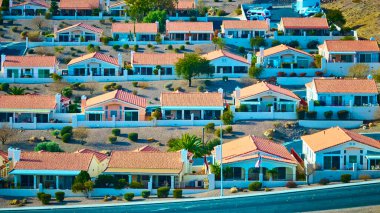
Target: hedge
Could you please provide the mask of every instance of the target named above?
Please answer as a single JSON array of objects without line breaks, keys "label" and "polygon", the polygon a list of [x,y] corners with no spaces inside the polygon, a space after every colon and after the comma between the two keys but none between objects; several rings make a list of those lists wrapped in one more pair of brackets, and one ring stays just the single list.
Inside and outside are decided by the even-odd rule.
[{"label": "hedge", "polygon": [[67,133],[62,136],[62,141],[65,143],[71,142],[70,141],[72,137],[72,134],[71,133]]},{"label": "hedge", "polygon": [[47,205],[50,203],[51,199],[51,195],[49,194],[45,194],[45,193],[41,195],[41,200],[42,204]]},{"label": "hedge", "polygon": [[120,134],[121,130],[119,129],[112,129],[112,134],[115,136],[120,136]]},{"label": "hedge", "polygon": [[134,197],[134,193],[127,193],[125,194],[124,195],[124,199],[128,201],[132,201]]},{"label": "hedge", "polygon": [[351,175],[349,174],[342,174],[341,177],[341,182],[345,183],[349,183],[351,180]]},{"label": "hedge", "polygon": [[176,198],[182,198],[182,189],[174,189],[173,192],[173,197]]},{"label": "hedge", "polygon": [[138,133],[129,133],[128,135],[128,139],[130,139],[130,140],[135,142],[138,141]]},{"label": "hedge", "polygon": [[161,187],[157,189],[157,194],[158,198],[167,198],[169,194],[170,188],[168,187]]},{"label": "hedge", "polygon": [[142,184],[139,182],[132,181],[129,185],[129,188],[134,188],[139,189],[140,188],[144,188],[143,184]]},{"label": "hedge", "polygon": [[57,191],[59,192],[55,192],[55,198],[58,202],[62,202],[63,201],[65,196],[65,192]]},{"label": "hedge", "polygon": [[143,198],[149,198],[150,194],[150,191],[146,190],[143,190],[145,191],[141,191],[143,192],[141,193]]},{"label": "hedge", "polygon": [[250,183],[248,187],[249,191],[257,191],[261,189],[262,185],[262,183],[260,182],[253,182],[251,183]]}]

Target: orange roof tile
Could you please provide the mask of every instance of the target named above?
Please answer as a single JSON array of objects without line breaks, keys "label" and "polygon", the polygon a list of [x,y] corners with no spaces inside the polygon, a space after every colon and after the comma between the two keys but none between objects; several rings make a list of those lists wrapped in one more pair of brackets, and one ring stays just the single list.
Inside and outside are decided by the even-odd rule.
[{"label": "orange roof tile", "polygon": [[[8,153],[1,150],[0,151],[0,155],[4,160],[8,160]],[[2,163],[4,162],[0,162],[0,164]],[[1,0],[0,0],[0,4],[1,2]],[[1,3],[0,5],[1,7]]]},{"label": "orange roof tile", "polygon": [[223,163],[231,162],[235,162],[255,158],[257,158],[259,151],[263,158],[280,161],[292,163],[297,163],[293,157],[289,152],[282,144],[278,144],[270,140],[250,135],[247,136],[243,137],[224,144],[222,145],[223,153],[222,151],[223,159]]},{"label": "orange roof tile", "polygon": [[161,100],[161,106],[167,106],[165,107],[172,106],[194,106],[205,107],[209,106],[214,107],[223,107],[224,105],[224,101],[222,95],[223,94],[212,92],[201,93],[199,92],[186,93],[178,92],[162,92],[161,95],[160,102]]},{"label": "orange roof tile", "polygon": [[145,108],[147,104],[147,100],[146,99],[130,93],[120,90],[116,90],[91,98],[86,100],[86,107],[88,107],[104,102],[111,100],[118,100],[126,102],[139,107]]},{"label": "orange roof tile", "polygon": [[98,52],[93,52],[95,53],[90,53],[73,59],[66,65],[71,65],[79,62],[93,58],[95,58],[102,61],[113,64],[118,66],[118,59]]},{"label": "orange roof tile", "polygon": [[110,161],[108,167],[109,168],[113,168],[136,169],[172,169],[177,170],[178,174],[182,170],[183,166],[183,162],[181,160],[181,152],[144,152],[122,151],[113,151],[111,155]]},{"label": "orange roof tile", "polygon": [[57,64],[57,60],[55,56],[6,56],[3,66],[6,67],[53,67]]},{"label": "orange roof tile", "polygon": [[[27,0],[27,1],[16,4],[13,4],[12,7],[16,7],[18,6],[31,4],[44,7],[46,8],[50,8],[50,6],[47,2],[39,0]],[[0,1],[0,5],[1,7],[1,3]]]},{"label": "orange roof tile", "polygon": [[223,50],[216,50],[214,51],[213,51],[203,55],[202,56],[208,60],[213,60],[222,57],[227,57],[250,65],[250,63],[243,57]]},{"label": "orange roof tile", "polygon": [[161,152],[159,149],[148,145],[144,145],[146,146],[143,146],[134,150],[134,152]]},{"label": "orange roof tile", "polygon": [[126,5],[125,1],[117,1],[117,2],[110,4],[109,8],[112,8],[120,6],[126,6]]},{"label": "orange roof tile", "polygon": [[146,33],[157,34],[158,32],[158,27],[156,23],[135,23],[137,24],[131,23],[113,23],[112,26],[112,32],[115,33],[131,33],[133,34],[134,32],[139,33]]},{"label": "orange roof tile", "polygon": [[[259,82],[261,83],[254,84],[250,86],[240,89],[240,97],[238,98],[239,100],[242,99],[262,93],[267,91],[271,91],[285,95],[295,99],[300,100],[300,98],[295,94],[291,91],[265,82]],[[236,96],[236,91],[234,91],[234,96]]]},{"label": "orange roof tile", "polygon": [[195,4],[194,0],[178,0],[178,5],[175,6],[176,9],[182,10],[186,10],[195,8]]},{"label": "orange roof tile", "polygon": [[258,21],[240,20],[224,20],[222,24],[225,30],[226,29],[260,29],[269,30],[269,27],[267,21]]},{"label": "orange roof tile", "polygon": [[22,152],[20,161],[15,164],[14,170],[71,170],[80,171],[82,170],[87,171],[93,158],[94,154],[88,153],[75,153],[53,152]]},{"label": "orange roof tile", "polygon": [[55,98],[55,96],[47,95],[0,95],[0,109],[52,109],[50,110],[55,109],[56,105]]},{"label": "orange roof tile", "polygon": [[132,64],[135,65],[174,65],[180,58],[184,58],[184,54],[182,53],[133,53],[133,59]]},{"label": "orange roof tile", "polygon": [[378,91],[376,83],[374,80],[364,79],[313,79],[312,86],[314,86],[318,94],[319,93],[374,93],[378,94]]},{"label": "orange roof tile", "polygon": [[339,127],[334,127],[329,129],[327,129],[310,135],[302,136],[301,135],[301,139],[315,152],[321,151],[335,146],[343,144],[350,141],[354,141],[373,147],[380,149],[380,141],[371,138]]},{"label": "orange roof tile", "polygon": [[60,0],[59,7],[61,9],[85,9],[89,10],[92,9],[99,8],[100,5],[99,0],[79,0],[81,1],[75,0]]},{"label": "orange roof tile", "polygon": [[[280,45],[266,49],[264,51],[264,57],[275,54],[285,51],[295,51],[302,54],[312,57],[314,56],[304,51],[294,48],[291,47],[283,44],[282,44]],[[257,51],[256,56],[260,56],[260,52],[258,52]]]},{"label": "orange roof tile", "polygon": [[377,41],[367,40],[326,40],[322,45],[326,47],[326,49],[330,52],[380,52],[380,49],[378,45]]},{"label": "orange roof tile", "polygon": [[285,29],[329,29],[329,26],[326,18],[299,18],[295,17],[297,18],[281,18],[283,25]]},{"label": "orange roof tile", "polygon": [[88,149],[82,149],[75,152],[76,153],[87,153],[94,154],[94,155],[99,161],[100,162],[101,162],[107,159],[108,157],[107,155],[94,150]]},{"label": "orange roof tile", "polygon": [[185,33],[192,32],[206,32],[213,33],[213,23],[211,22],[168,22],[166,25],[166,30],[168,33],[185,32]]},{"label": "orange roof tile", "polygon": [[76,27],[80,27],[97,33],[103,33],[103,29],[95,27],[94,26],[82,23],[77,23],[77,24],[61,29],[56,32],[62,32]]}]

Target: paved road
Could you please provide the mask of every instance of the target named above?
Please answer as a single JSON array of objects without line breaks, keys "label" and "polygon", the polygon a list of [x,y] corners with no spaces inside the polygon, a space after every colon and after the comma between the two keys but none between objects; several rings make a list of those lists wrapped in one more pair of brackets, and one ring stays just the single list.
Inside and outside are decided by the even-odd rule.
[{"label": "paved road", "polygon": [[[95,213],[99,212],[106,213],[117,213],[121,212],[125,213],[150,212],[166,213],[175,212],[216,212],[220,213],[243,212],[275,212],[277,213],[315,211],[333,209],[348,208],[373,205],[379,205],[380,201],[380,183],[373,183],[362,185],[354,185],[337,188],[295,192],[257,196],[229,197],[222,199],[211,199],[186,202],[179,202],[157,203],[144,204],[109,206],[95,206],[83,208],[70,207],[57,209],[28,209],[28,213],[46,213],[50,212],[69,213],[83,213],[90,212]],[[16,209],[11,212],[18,212],[23,211],[20,209]]]},{"label": "paved road", "polygon": [[0,43],[0,54],[11,55],[23,55],[25,51],[26,47],[26,43],[24,42],[6,42],[4,43]]}]

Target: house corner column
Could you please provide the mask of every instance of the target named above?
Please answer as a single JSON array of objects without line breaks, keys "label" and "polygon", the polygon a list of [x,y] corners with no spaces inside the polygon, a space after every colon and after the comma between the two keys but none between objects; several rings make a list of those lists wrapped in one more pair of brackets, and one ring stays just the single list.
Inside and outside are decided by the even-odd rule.
[{"label": "house corner column", "polygon": [[132,175],[128,175],[128,183],[131,184],[132,182]]},{"label": "house corner column", "polygon": [[33,188],[36,189],[37,187],[37,177],[35,174],[33,177],[34,181],[33,184],[34,182]]},{"label": "house corner column", "polygon": [[171,176],[171,189],[172,189],[176,188],[174,186],[175,183],[174,182],[174,176]]},{"label": "house corner column", "polygon": [[247,183],[249,175],[249,173],[248,175],[249,171],[249,168],[244,168],[244,173],[245,171],[244,176],[245,174],[245,179],[244,179]]},{"label": "house corner column", "polygon": [[59,176],[56,176],[56,189],[59,189]]},{"label": "house corner column", "polygon": [[14,187],[17,188],[18,182],[18,175],[14,175]]},{"label": "house corner column", "polygon": [[263,169],[264,168],[260,167],[259,180],[259,182],[263,182]]},{"label": "house corner column", "polygon": [[291,169],[293,170],[292,177],[293,181],[296,181],[296,166],[295,166]]}]

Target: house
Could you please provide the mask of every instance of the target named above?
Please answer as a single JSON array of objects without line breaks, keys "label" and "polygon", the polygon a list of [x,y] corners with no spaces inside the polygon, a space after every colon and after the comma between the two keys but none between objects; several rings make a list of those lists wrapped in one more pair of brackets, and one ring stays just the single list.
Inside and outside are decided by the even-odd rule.
[{"label": "house", "polygon": [[26,123],[49,123],[53,117],[54,113],[61,113],[66,111],[68,106],[68,100],[64,98],[59,94],[54,95],[0,95],[0,122],[8,123],[9,122],[15,123],[19,123],[21,128],[25,127]]},{"label": "house", "polygon": [[79,0],[81,1],[73,0],[60,0],[59,5],[60,12],[62,16],[91,16],[95,14],[101,10],[102,8],[102,0]]},{"label": "house", "polygon": [[159,31],[158,21],[157,23],[113,23],[112,26],[112,33],[113,37],[120,41],[155,41],[155,39]]},{"label": "house", "polygon": [[317,111],[317,118],[321,119],[328,118],[325,115],[327,111],[332,112],[332,119],[340,119],[373,120],[376,118],[376,114],[379,109],[378,100],[378,94],[379,94],[375,80],[365,79],[315,79],[311,82],[306,84],[306,93],[309,109],[309,111]]},{"label": "house", "polygon": [[9,3],[9,10],[11,15],[30,16],[34,16],[43,15],[49,10],[50,6],[51,5],[42,0],[28,0],[15,4],[14,5],[12,0],[10,0]]},{"label": "house", "polygon": [[112,16],[122,17],[127,15],[126,13],[127,7],[125,1],[118,1],[114,2],[111,4],[109,0],[107,2],[107,9],[108,13]]},{"label": "house", "polygon": [[305,18],[295,17],[283,17],[278,25],[278,30],[282,32],[283,32],[284,35],[293,36],[329,36],[330,34],[329,30],[329,26],[326,18],[314,17]]},{"label": "house", "polygon": [[197,92],[185,93],[177,91],[175,92],[165,92],[161,93],[160,101],[161,103],[162,118],[165,120],[220,120],[221,115],[223,114],[224,106],[223,92],[204,92],[206,93]]},{"label": "house", "polygon": [[214,76],[217,77],[228,76],[232,77],[237,76],[244,76],[248,74],[248,70],[251,64],[252,56],[251,54],[248,54],[247,59],[243,57],[224,50],[216,50],[203,55],[201,56],[203,57],[210,61],[210,64],[215,71]]},{"label": "house", "polygon": [[189,159],[187,150],[183,150],[176,152],[141,151],[113,151],[110,157],[110,161],[108,166],[104,173],[120,178],[126,179],[130,184],[132,181],[141,183],[144,187],[149,189],[162,187],[163,186],[168,186],[172,189],[180,187],[180,184],[183,180],[183,175],[191,172],[191,162],[190,164],[191,155]]},{"label": "house", "polygon": [[100,28],[94,27],[94,26],[83,23],[77,23],[77,24],[58,30],[56,25],[54,25],[54,36],[57,42],[88,42],[92,41],[99,42],[101,37],[104,31]]},{"label": "house", "polygon": [[99,170],[97,171],[98,173],[99,174],[104,171],[107,167],[109,162],[109,156],[106,154],[93,150],[85,148],[83,149],[77,150],[77,151],[73,153],[85,153],[94,154],[94,156],[97,160],[98,164],[97,168]]},{"label": "house", "polygon": [[67,65],[68,69],[67,73],[62,73],[62,75],[75,76],[120,76],[124,74],[121,68],[123,65],[121,54],[118,54],[118,58],[114,58],[110,56],[97,52],[93,52],[95,53],[91,53],[72,59]]},{"label": "house", "polygon": [[239,113],[236,114],[235,119],[297,119],[296,111],[298,104],[299,106],[300,98],[291,91],[265,82],[261,82],[241,89],[237,87],[232,95],[235,107]]},{"label": "house", "polygon": [[339,127],[334,127],[310,135],[306,135],[301,137],[303,144],[303,151],[305,164],[310,164],[321,170],[333,170],[337,172],[340,170],[380,170],[380,143],[379,141],[352,131],[347,130]]},{"label": "house", "polygon": [[3,78],[50,78],[50,75],[57,72],[58,68],[58,59],[54,56],[11,56],[1,55],[1,71]]},{"label": "house", "polygon": [[175,64],[180,58],[184,58],[184,54],[180,53],[137,53],[133,51],[131,53],[131,64],[133,72],[130,74],[137,75],[145,75],[150,76],[154,75],[167,76],[175,76]]},{"label": "house", "polygon": [[211,41],[213,33],[214,33],[213,28],[213,23],[211,22],[171,22],[167,20],[166,23],[166,36],[170,39],[168,40],[179,41]]},{"label": "house", "polygon": [[269,30],[269,26],[267,21],[257,21],[237,20],[224,20],[221,26],[221,31],[224,35],[225,37],[230,38],[248,38],[248,39],[256,37],[263,37]]},{"label": "house", "polygon": [[117,121],[144,121],[145,117],[147,101],[146,99],[121,90],[116,90],[104,94],[87,99],[86,96],[82,96],[81,103],[82,113],[85,113],[86,121],[111,121],[114,119]]},{"label": "house", "polygon": [[195,16],[196,14],[196,9],[198,0],[179,0],[173,4],[175,5],[174,6],[176,11],[176,15],[180,16],[181,17],[186,17]]},{"label": "house", "polygon": [[140,147],[134,150],[136,152],[159,152],[161,151],[157,148],[149,145],[145,145],[145,146]]},{"label": "house", "polygon": [[91,178],[95,178],[102,172],[99,168],[99,162],[94,153],[77,153],[55,152],[47,152],[43,151],[37,152],[22,152],[18,149],[14,149],[10,152],[13,153],[12,160],[12,171],[8,174],[13,175],[15,187],[34,189],[40,188],[40,183],[44,189],[70,189],[76,176],[82,171],[87,171]]},{"label": "house", "polygon": [[[223,163],[223,167],[228,167],[228,172],[224,172],[223,184],[234,186],[241,183],[235,181],[244,181],[245,186],[238,186],[241,187],[247,187],[251,181],[259,181],[266,185],[270,181],[296,181],[296,168],[298,164],[296,160],[282,144],[279,144],[267,139],[262,138],[252,135],[248,135],[215,147],[213,154],[213,163]],[[220,176],[215,178],[220,180]]]}]

